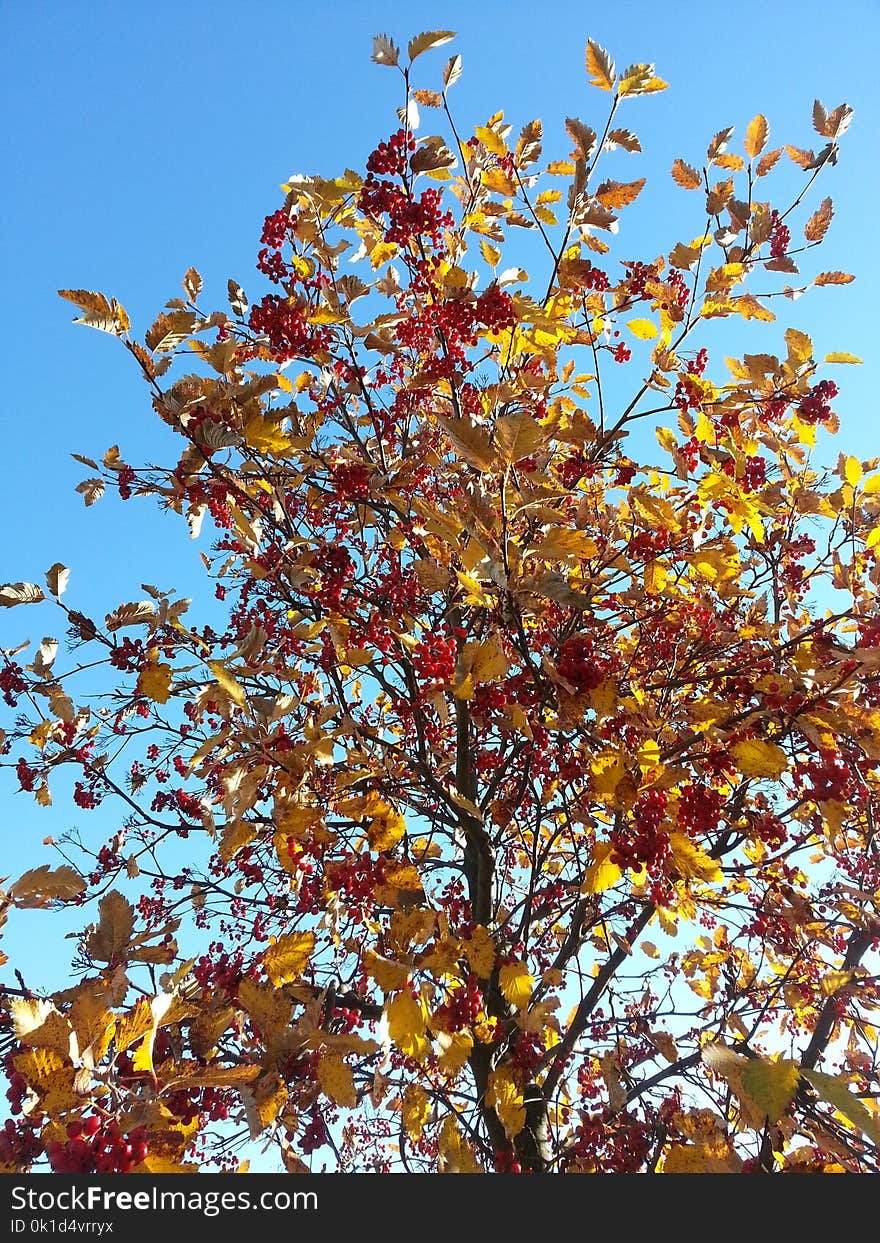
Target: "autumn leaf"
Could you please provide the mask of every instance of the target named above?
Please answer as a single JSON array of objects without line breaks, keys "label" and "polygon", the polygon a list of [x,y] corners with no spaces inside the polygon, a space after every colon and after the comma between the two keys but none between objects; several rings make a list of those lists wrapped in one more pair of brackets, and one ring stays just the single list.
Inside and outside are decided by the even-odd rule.
[{"label": "autumn leaf", "polygon": [[420,1061],[426,1056],[430,1049],[430,1043],[426,1035],[425,1017],[418,1001],[407,992],[402,991],[385,1004],[384,1013],[387,1024],[389,1037],[401,1052]]},{"label": "autumn leaf", "polygon": [[501,967],[498,974],[499,986],[504,997],[515,1009],[521,1010],[527,1008],[534,986],[534,978],[522,962],[512,962]]},{"label": "autumn leaf", "polygon": [[735,743],[731,748],[731,757],[739,770],[745,777],[778,778],[787,770],[789,761],[785,751],[777,744],[758,739],[750,739]]},{"label": "autumn leaf", "polygon": [[285,934],[277,938],[264,953],[263,961],[269,981],[276,987],[293,980],[303,974],[312,954],[316,938],[313,932]]},{"label": "autumn leaf", "polygon": [[681,188],[690,190],[702,188],[702,178],[699,171],[679,158],[673,161],[671,173],[674,180]]},{"label": "autumn leaf", "polygon": [[746,152],[750,159],[754,159],[760,155],[765,147],[769,133],[769,124],[763,115],[757,114],[747,127],[744,142]]},{"label": "autumn leaf", "polygon": [[582,886],[582,892],[586,894],[599,894],[610,888],[620,880],[622,875],[622,869],[611,859],[614,849],[612,842],[594,844],[591,865],[586,869]]},{"label": "autumn leaf", "polygon": [[354,1083],[353,1073],[340,1054],[326,1053],[321,1056],[318,1064],[317,1077],[321,1089],[334,1103],[353,1109],[357,1104],[357,1094]]},{"label": "autumn leaf", "polygon": [[172,682],[172,669],[168,664],[160,663],[152,663],[147,665],[142,669],[137,681],[137,688],[140,693],[154,702],[162,704],[166,703],[170,697]]},{"label": "autumn leaf", "polygon": [[589,75],[590,84],[606,91],[613,91],[616,78],[614,64],[607,52],[597,43],[591,39],[587,42],[586,55],[586,68]]}]

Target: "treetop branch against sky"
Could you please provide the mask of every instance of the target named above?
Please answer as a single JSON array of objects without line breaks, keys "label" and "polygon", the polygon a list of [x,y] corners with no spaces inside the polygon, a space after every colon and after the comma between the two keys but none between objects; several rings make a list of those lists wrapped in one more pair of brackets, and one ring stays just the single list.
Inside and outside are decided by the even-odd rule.
[{"label": "treetop branch against sky", "polygon": [[19,184],[11,203],[14,386],[29,417],[12,420],[4,585],[2,773],[9,802],[0,1034],[10,1116],[0,1134],[0,1166],[71,1173],[166,1173],[237,1168],[244,1155],[277,1170],[492,1172],[878,1172],[878,767],[880,760],[879,468],[866,427],[875,379],[865,303],[875,285],[867,140],[877,111],[861,41],[874,11],[852,4],[846,41],[819,8],[788,17],[744,5],[734,39],[726,9],[663,15],[633,4],[579,36],[581,13],[560,3],[537,34],[517,4],[428,16],[422,35],[376,34],[362,7],[257,6],[252,49],[241,38],[238,11],[223,5],[125,15],[101,6],[50,6],[14,16],[10,81]]}]

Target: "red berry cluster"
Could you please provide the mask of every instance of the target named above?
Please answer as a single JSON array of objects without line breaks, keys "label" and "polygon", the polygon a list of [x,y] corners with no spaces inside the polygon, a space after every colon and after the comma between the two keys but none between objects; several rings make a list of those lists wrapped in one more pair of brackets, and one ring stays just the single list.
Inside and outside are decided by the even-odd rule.
[{"label": "red berry cluster", "polygon": [[290,231],[295,227],[297,217],[291,215],[282,207],[265,218],[260,240],[262,245],[278,250],[284,245]]},{"label": "red berry cluster", "polygon": [[366,500],[369,495],[369,484],[371,476],[370,468],[365,464],[357,462],[343,462],[333,468],[333,482],[336,495],[340,499],[357,501]]},{"label": "red berry cluster", "polygon": [[652,789],[642,794],[633,806],[632,819],[612,837],[613,847],[611,860],[620,867],[638,867],[643,864],[650,866],[662,861],[669,850],[668,836],[663,829],[668,801],[667,791]]},{"label": "red berry cluster", "polygon": [[588,271],[579,278],[580,283],[585,287],[589,289],[604,292],[608,290],[610,286],[610,282],[606,273],[600,269],[590,265]]},{"label": "red berry cluster", "polygon": [[612,664],[608,658],[596,655],[592,638],[584,635],[573,635],[561,645],[557,662],[557,669],[561,676],[571,684],[576,694],[583,694],[598,687],[608,675]]},{"label": "red berry cluster", "polygon": [[600,1173],[637,1173],[642,1167],[650,1150],[652,1139],[652,1129],[649,1124],[622,1114],[612,1121],[601,1117],[585,1118],[575,1131],[572,1144],[566,1151],[566,1167]]},{"label": "red berry cluster", "polygon": [[265,296],[260,303],[251,308],[248,321],[251,328],[256,332],[265,334],[269,339],[276,361],[285,361],[298,357],[309,357],[328,348],[330,337],[327,329],[310,325],[295,302],[273,294]]},{"label": "red berry cluster", "polygon": [[16,765],[16,774],[21,789],[26,792],[33,792],[39,773],[28,764],[24,757],[20,757]]},{"label": "red berry cluster", "polygon": [[830,403],[838,394],[839,390],[835,382],[828,380],[822,380],[802,399],[797,408],[798,415],[802,422],[812,425],[828,420],[832,413]]},{"label": "red berry cluster", "polygon": [[320,583],[312,592],[314,598],[327,608],[333,609],[339,607],[344,588],[354,575],[355,570],[354,563],[347,549],[340,545],[329,544],[318,551],[312,562],[312,567],[320,573]]},{"label": "red berry cluster", "polygon": [[613,358],[616,363],[624,363],[629,361],[632,356],[632,351],[627,347],[625,343],[621,342],[613,349]]},{"label": "red berry cluster", "polygon": [[23,1119],[17,1123],[11,1118],[6,1120],[3,1128],[0,1132],[0,1164],[14,1167],[19,1170],[27,1169],[43,1151],[39,1137],[30,1121]]},{"label": "red berry cluster", "polygon": [[453,680],[457,656],[457,644],[455,636],[445,636],[441,634],[433,634],[420,642],[411,655],[412,664],[421,681],[423,690],[440,689],[450,685]]},{"label": "red berry cluster", "polygon": [[494,282],[477,298],[475,310],[475,318],[491,331],[500,331],[514,326],[516,322],[516,316],[512,297]]},{"label": "red berry cluster", "polygon": [[214,1087],[196,1087],[189,1089],[179,1089],[164,1099],[165,1106],[184,1124],[188,1125],[198,1118],[207,1119],[211,1121],[225,1121],[229,1116],[232,1099],[230,1093]]},{"label": "red berry cluster", "polygon": [[477,1022],[484,1007],[483,995],[475,976],[469,972],[462,986],[451,991],[448,1000],[437,1008],[434,1017],[440,1027],[449,1032],[455,1032],[471,1027]]},{"label": "red berry cluster", "polygon": [[17,703],[16,697],[27,690],[27,681],[23,675],[23,669],[16,662],[10,661],[0,671],[0,690],[7,705],[14,708]]},{"label": "red berry cluster", "polygon": [[223,944],[218,941],[209,945],[209,953],[200,957],[193,966],[193,976],[201,987],[206,990],[222,992],[230,996],[235,995],[242,978],[244,958],[240,950],[231,953],[224,949]]},{"label": "red berry cluster", "polygon": [[6,1097],[10,1104],[10,1112],[14,1115],[21,1115],[23,1100],[27,1093],[27,1082],[25,1077],[15,1069],[13,1058],[15,1054],[9,1053],[4,1060],[4,1068],[9,1081],[9,1086],[6,1092]]},{"label": "red berry cluster", "polygon": [[380,176],[402,176],[406,169],[406,151],[415,151],[416,143],[414,136],[404,129],[400,129],[386,141],[380,142],[375,150],[371,153],[366,162],[367,171]]},{"label": "red berry cluster", "polygon": [[791,239],[790,229],[780,221],[779,214],[775,209],[771,214],[770,220],[772,228],[770,240],[770,254],[773,259],[781,258],[786,255]]},{"label": "red berry cluster", "polygon": [[682,787],[679,799],[677,816],[679,825],[693,835],[701,835],[717,830],[724,799],[718,791],[705,785],[687,784]]},{"label": "red berry cluster", "polygon": [[596,470],[596,465],[586,455],[582,450],[577,450],[568,455],[558,468],[561,479],[566,488],[572,488],[583,478],[591,478]]},{"label": "red berry cluster", "polygon": [[102,1173],[107,1174],[128,1174],[145,1159],[149,1151],[145,1126],[137,1127],[125,1137],[115,1120],[105,1123],[95,1114],[82,1121],[70,1122],[66,1128],[67,1142],[53,1141],[47,1146],[47,1154],[52,1172],[68,1174]]},{"label": "red berry cluster", "polygon": [[845,801],[852,793],[857,783],[857,779],[852,769],[838,753],[821,749],[818,759],[804,764],[798,771],[798,776],[804,784],[807,797],[818,802],[830,800]]},{"label": "red berry cluster", "polygon": [[117,473],[117,485],[120,497],[123,501],[130,499],[131,493],[131,485],[135,482],[136,476],[134,469],[127,465],[123,465]]}]

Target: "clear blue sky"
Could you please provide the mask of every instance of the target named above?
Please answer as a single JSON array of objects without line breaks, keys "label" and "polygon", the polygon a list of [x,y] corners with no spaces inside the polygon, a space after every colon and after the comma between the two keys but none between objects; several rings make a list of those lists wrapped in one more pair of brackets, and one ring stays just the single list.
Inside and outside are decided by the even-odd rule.
[{"label": "clear blue sky", "polygon": [[[1,7],[5,48],[2,94],[5,148],[2,232],[6,362],[0,580],[36,579],[56,560],[71,566],[70,604],[102,614],[121,600],[141,598],[141,581],[203,595],[197,545],[188,542],[183,524],[135,501],[124,507],[110,495],[89,511],[72,489],[86,472],[68,456],[73,450],[98,457],[114,442],[133,463],[168,458],[169,435],[152,413],[134,366],[112,338],[70,325],[74,310],[55,295],[57,287],[96,288],[119,298],[142,333],[192,264],[206,277],[205,306],[223,306],[228,275],[253,292],[266,288],[253,269],[262,218],[280,203],[279,184],[294,170],[333,173],[361,164],[376,140],[396,128],[397,74],[370,64],[371,35],[386,30],[400,42],[423,29],[454,28],[465,71],[452,96],[463,131],[503,106],[516,127],[538,115],[562,149],[564,116],[597,122],[604,99],[587,85],[582,56],[588,36],[607,46],[619,64],[652,59],[671,88],[659,97],[632,101],[621,121],[639,132],[645,152],[620,170],[624,179],[646,175],[650,185],[622,220],[618,257],[650,258],[701,228],[692,199],[672,186],[667,172],[675,155],[699,164],[713,131],[765,112],[776,140],[821,146],[809,123],[815,95],[830,108],[846,100],[857,112],[838,166],[822,177],[819,196],[832,195],[837,214],[818,266],[856,272],[856,284],[823,290],[782,309],[787,318],[767,330],[771,348],[789,323],[813,334],[819,355],[836,348],[863,356],[865,367],[838,370],[844,448],[865,457],[878,449],[874,411],[878,377],[876,298],[880,277],[876,236],[878,99],[876,69],[880,8],[875,0],[773,4],[756,0],[586,5],[581,0],[373,3],[286,0],[108,3],[99,0],[7,1]],[[61,799],[43,813],[2,779],[4,875],[47,857],[37,843],[77,822]],[[2,618],[2,643],[49,633],[55,617],[21,609]],[[420,85],[435,85],[448,48],[422,58]]]}]

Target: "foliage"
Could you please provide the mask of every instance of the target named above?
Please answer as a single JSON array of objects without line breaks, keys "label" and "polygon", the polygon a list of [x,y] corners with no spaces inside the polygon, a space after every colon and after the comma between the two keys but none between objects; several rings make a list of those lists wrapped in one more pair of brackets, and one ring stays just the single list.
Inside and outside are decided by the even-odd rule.
[{"label": "foliage", "polygon": [[[787,328],[783,350],[709,359],[707,341],[776,334],[774,311],[812,287],[850,282],[842,271],[800,277],[833,218],[830,198],[799,217],[800,201],[835,161],[852,110],[814,108],[819,151],[768,146],[769,123],[755,116],[738,151],[730,129],[714,135],[702,166],[675,158],[688,232],[654,261],[610,260],[610,239],[646,181],[603,177],[642,148],[617,115],[667,85],[646,63],[620,70],[590,41],[585,68],[609,105],[601,132],[569,117],[566,146],[545,163],[539,120],[515,137],[500,111],[461,142],[449,103],[461,58],[449,58],[436,89],[412,86],[412,61],[453,36],[431,31],[400,49],[380,35],[373,60],[399,73],[406,94],[395,132],[368,156],[365,173],[294,177],[264,226],[257,266],[273,286],[255,302],[231,279],[228,311],[205,312],[195,269],[140,340],[118,302],[87,290],[62,290],[85,324],[115,336],[142,371],[156,414],[182,441],[171,467],[131,466],[114,445],[77,489],[90,506],[106,491],[153,499],[214,540],[203,560],[217,597],[201,626],[188,619],[189,600],[162,586],[95,619],[66,603],[67,568],[0,591],[2,605],[51,604],[66,617],[73,654],[63,672],[56,638],[4,666],[1,688],[14,712],[2,746],[22,788],[47,806],[61,770],[73,770],[79,809],[116,808],[110,840],[65,839],[61,866],[40,865],[6,888],[3,908],[83,907],[75,983],[48,997],[8,986],[7,1066],[13,1112],[0,1145],[7,1170],[47,1158],[54,1171],[172,1171],[235,1165],[243,1136],[272,1146],[291,1172],[316,1162],[345,1170],[615,1172],[878,1170],[876,979],[880,727],[877,461],[820,466],[837,392],[802,330]],[[515,256],[527,229],[547,264],[532,285]],[[792,201],[773,202],[770,188],[792,161],[805,182]]]}]

